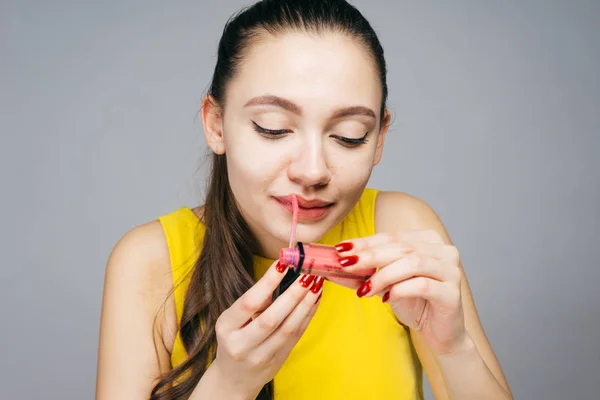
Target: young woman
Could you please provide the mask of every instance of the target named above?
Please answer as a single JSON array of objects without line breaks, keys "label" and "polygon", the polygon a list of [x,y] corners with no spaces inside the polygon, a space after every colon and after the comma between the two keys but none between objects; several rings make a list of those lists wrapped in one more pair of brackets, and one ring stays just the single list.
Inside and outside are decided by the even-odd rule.
[{"label": "young woman", "polygon": [[[264,0],[244,10],[227,23],[220,43],[212,84],[201,108],[206,141],[214,157],[205,205],[192,209],[185,207],[129,231],[116,245],[108,261],[102,309],[96,399],[421,399],[423,369],[437,399],[512,399],[509,388],[479,320],[457,252],[435,212],[425,202],[401,192],[385,192],[366,187],[372,171],[381,158],[388,126],[386,67],[383,50],[372,27],[356,9],[342,0],[286,1]],[[299,199],[298,241],[335,245],[348,271],[377,267],[377,272],[360,284],[303,274],[273,302],[272,295],[289,269],[276,263],[280,250],[289,244],[292,194]]]}]

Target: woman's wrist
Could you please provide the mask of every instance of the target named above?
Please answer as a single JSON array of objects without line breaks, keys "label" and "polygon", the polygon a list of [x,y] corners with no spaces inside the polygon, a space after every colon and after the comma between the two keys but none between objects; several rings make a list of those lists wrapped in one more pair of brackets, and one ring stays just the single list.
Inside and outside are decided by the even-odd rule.
[{"label": "woman's wrist", "polygon": [[237,382],[231,380],[219,365],[214,361],[205,372],[203,376],[191,395],[190,400],[202,399],[209,398],[217,400],[254,400],[260,389],[254,393],[254,391],[244,387]]},{"label": "woman's wrist", "polygon": [[434,356],[438,363],[439,364],[444,364],[451,363],[458,359],[462,358],[471,354],[479,354],[476,346],[473,340],[466,330],[464,334],[457,342],[450,351],[442,353],[435,353],[434,351]]}]

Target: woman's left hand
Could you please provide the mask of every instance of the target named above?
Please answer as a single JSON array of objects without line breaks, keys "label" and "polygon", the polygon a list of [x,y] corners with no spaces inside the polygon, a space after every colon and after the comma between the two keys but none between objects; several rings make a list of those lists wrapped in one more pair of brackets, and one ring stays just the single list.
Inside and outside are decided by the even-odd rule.
[{"label": "woman's left hand", "polygon": [[336,246],[348,272],[372,268],[379,268],[357,291],[358,297],[380,295],[383,301],[388,303],[399,320],[408,327],[420,333],[435,355],[440,356],[455,353],[467,345],[469,339],[466,331],[461,298],[461,283],[462,273],[459,264],[459,253],[454,246],[446,244],[436,231],[407,231],[391,234],[382,233],[341,243]]}]

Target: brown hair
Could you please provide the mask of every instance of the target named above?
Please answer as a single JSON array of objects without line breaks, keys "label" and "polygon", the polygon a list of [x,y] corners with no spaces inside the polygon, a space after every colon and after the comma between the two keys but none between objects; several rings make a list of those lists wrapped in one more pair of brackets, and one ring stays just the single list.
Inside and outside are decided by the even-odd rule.
[{"label": "brown hair", "polygon": [[[179,333],[188,356],[187,360],[164,376],[153,388],[150,400],[183,399],[189,397],[215,355],[216,338],[215,325],[218,317],[254,284],[253,273],[253,255],[260,251],[259,243],[242,216],[237,206],[228,180],[226,155],[213,154],[212,166],[204,210],[203,220],[206,230],[202,251],[190,277],[190,282],[185,298]],[[386,67],[382,48],[375,33],[369,23],[356,8],[341,0],[263,0],[243,10],[227,22],[218,46],[218,56],[209,93],[218,103],[223,111],[226,100],[226,86],[238,70],[248,48],[261,33],[267,32],[274,35],[293,30],[320,32],[328,30],[349,35],[363,43],[375,61],[382,87],[382,98],[381,113],[382,119],[387,97]],[[257,398],[262,400],[273,399],[273,381],[263,387]]]}]

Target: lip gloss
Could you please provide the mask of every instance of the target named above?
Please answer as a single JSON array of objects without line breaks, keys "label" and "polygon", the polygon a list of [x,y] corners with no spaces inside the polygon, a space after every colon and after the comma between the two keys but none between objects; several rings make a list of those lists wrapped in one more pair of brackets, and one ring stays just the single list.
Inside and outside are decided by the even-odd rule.
[{"label": "lip gloss", "polygon": [[350,272],[346,272],[344,268],[339,262],[341,257],[334,246],[325,245],[314,243],[297,242],[296,247],[290,247],[281,249],[279,258],[280,262],[293,268],[296,274],[303,273],[328,277],[339,277],[360,280],[366,280],[377,270],[373,268]]}]

